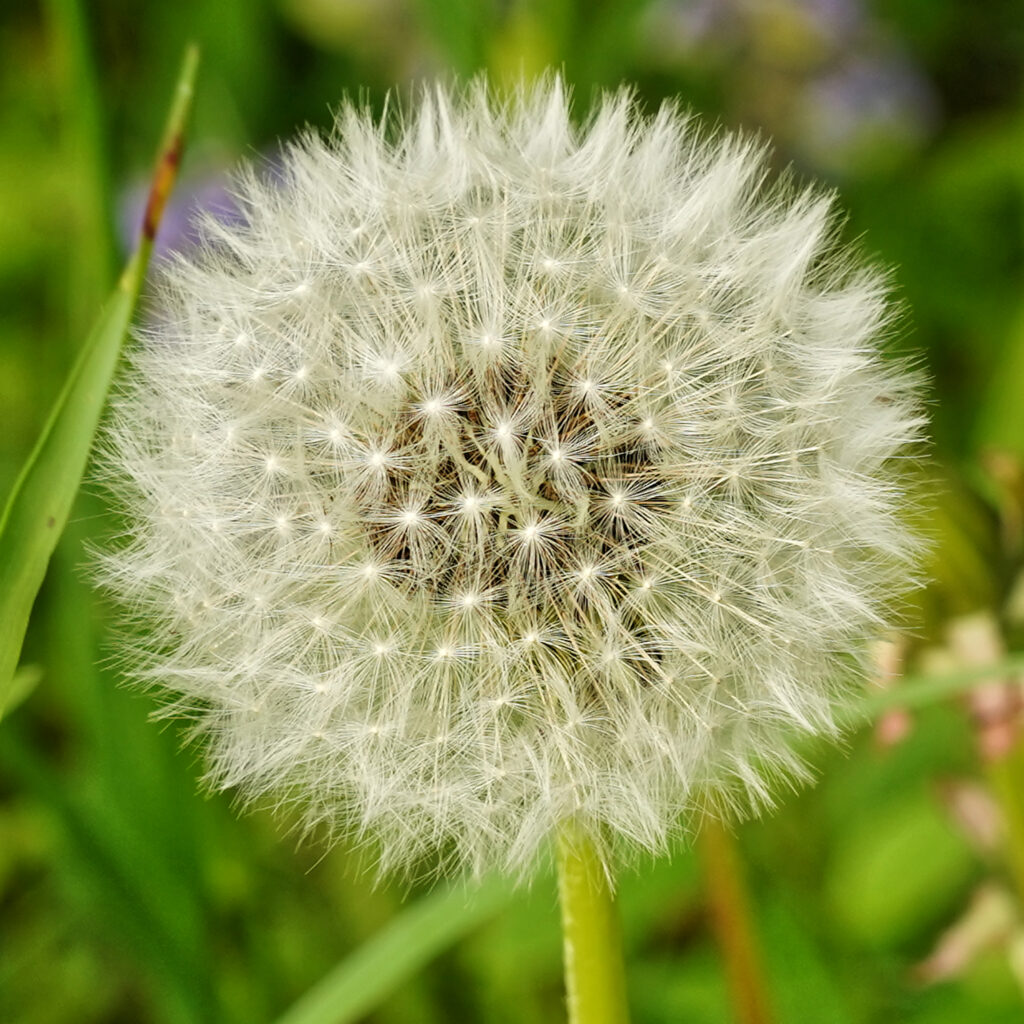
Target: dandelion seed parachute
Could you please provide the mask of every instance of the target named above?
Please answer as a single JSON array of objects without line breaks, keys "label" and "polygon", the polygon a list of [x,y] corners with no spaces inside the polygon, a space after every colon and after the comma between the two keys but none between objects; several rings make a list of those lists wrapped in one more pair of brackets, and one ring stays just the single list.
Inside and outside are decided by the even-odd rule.
[{"label": "dandelion seed parachute", "polygon": [[898,514],[903,497],[893,461],[921,432],[914,376],[879,357],[878,340],[889,319],[883,280],[837,246],[829,198],[785,183],[768,186],[762,148],[740,136],[706,137],[671,105],[644,119],[627,92],[605,96],[584,128],[573,128],[562,86],[555,78],[500,102],[480,83],[461,91],[425,90],[414,109],[385,124],[346,104],[329,141],[308,134],[290,147],[273,182],[248,171],[239,186],[245,221],[227,226],[207,219],[200,248],[165,265],[160,318],[136,351],[107,436],[106,459],[130,522],[123,544],[103,556],[103,579],[149,629],[135,675],[169,694],[168,712],[189,714],[209,742],[210,779],[251,799],[297,800],[313,825],[375,843],[383,871],[407,870],[438,854],[460,868],[526,870],[558,823],[573,816],[608,864],[631,851],[662,849],[696,807],[764,805],[776,778],[800,775],[791,735],[832,731],[831,708],[866,637],[881,628],[915,547]]}]

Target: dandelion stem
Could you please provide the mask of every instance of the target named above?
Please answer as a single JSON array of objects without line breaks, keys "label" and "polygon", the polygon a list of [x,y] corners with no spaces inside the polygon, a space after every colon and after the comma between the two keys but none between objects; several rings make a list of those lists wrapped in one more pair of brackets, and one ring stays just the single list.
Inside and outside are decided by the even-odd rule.
[{"label": "dandelion stem", "polygon": [[558,837],[557,852],[563,935],[564,963],[569,1024],[628,1024],[625,983],[619,923],[615,903],[603,865],[593,845],[571,822],[563,826]]},{"label": "dandelion stem", "polygon": [[700,842],[704,863],[705,882],[714,932],[724,964],[730,994],[738,1024],[770,1024],[772,1018],[766,993],[755,933],[752,927],[749,902],[742,874],[740,859],[733,837],[720,822],[709,817],[705,819],[700,831]]}]

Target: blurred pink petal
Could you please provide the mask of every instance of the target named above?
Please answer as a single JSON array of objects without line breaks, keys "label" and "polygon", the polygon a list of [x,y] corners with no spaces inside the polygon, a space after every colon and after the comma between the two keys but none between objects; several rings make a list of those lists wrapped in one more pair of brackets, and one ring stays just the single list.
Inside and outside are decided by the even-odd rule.
[{"label": "blurred pink petal", "polygon": [[1008,944],[1018,925],[1015,901],[1009,892],[991,883],[986,883],[975,891],[964,914],[941,935],[932,953],[913,969],[913,976],[922,983],[928,985],[959,977],[983,951]]},{"label": "blurred pink petal", "polygon": [[994,853],[1004,838],[1004,824],[1000,808],[988,789],[976,782],[965,780],[949,780],[939,785],[939,796],[950,816],[965,836],[980,853]]}]

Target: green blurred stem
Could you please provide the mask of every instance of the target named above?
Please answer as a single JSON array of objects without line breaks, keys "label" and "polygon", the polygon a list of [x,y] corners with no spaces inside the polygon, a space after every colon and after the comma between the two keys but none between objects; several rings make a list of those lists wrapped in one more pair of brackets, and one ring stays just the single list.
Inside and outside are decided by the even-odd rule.
[{"label": "green blurred stem", "polygon": [[1018,741],[1007,755],[990,760],[986,765],[986,772],[990,786],[998,801],[1002,814],[1004,826],[1004,857],[1020,903],[1024,907],[1024,743]]},{"label": "green blurred stem", "polygon": [[722,956],[731,999],[738,1024],[770,1024],[772,1017],[766,992],[756,937],[751,918],[749,901],[743,876],[740,856],[734,838],[720,822],[708,817],[701,827],[699,840],[704,867],[705,886],[714,933]]},{"label": "green blurred stem", "polygon": [[569,1024],[627,1024],[628,1016],[620,928],[615,904],[606,873],[592,842],[570,822],[561,828],[557,843],[559,890],[562,918],[565,977]]}]

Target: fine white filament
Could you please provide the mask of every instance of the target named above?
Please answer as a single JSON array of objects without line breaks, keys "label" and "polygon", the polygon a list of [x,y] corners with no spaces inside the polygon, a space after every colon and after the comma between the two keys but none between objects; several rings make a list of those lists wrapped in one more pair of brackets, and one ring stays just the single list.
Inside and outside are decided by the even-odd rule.
[{"label": "fine white filament", "polygon": [[242,176],[243,224],[206,223],[201,247],[164,268],[160,319],[137,351],[107,438],[107,460],[130,524],[123,545],[103,557],[103,577],[148,631],[133,657],[137,676],[169,694],[169,712],[191,716],[208,741],[211,780],[248,798],[298,802],[310,825],[373,844],[383,871],[436,867],[527,869],[555,826],[572,816],[609,862],[632,849],[661,850],[698,806],[761,806],[775,777],[800,773],[791,735],[832,730],[831,709],[867,637],[880,630],[914,547],[899,514],[904,499],[893,462],[921,432],[915,377],[877,354],[889,316],[883,280],[837,247],[829,197],[785,183],[768,186],[762,147],[736,135],[710,139],[671,106],[645,119],[627,92],[606,96],[583,128],[573,128],[561,83],[551,79],[499,102],[483,86],[425,92],[409,111],[381,120],[345,105],[329,141],[308,134],[289,148],[275,177]]}]

